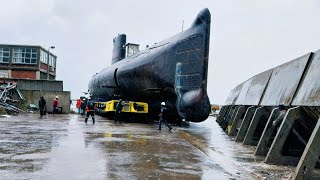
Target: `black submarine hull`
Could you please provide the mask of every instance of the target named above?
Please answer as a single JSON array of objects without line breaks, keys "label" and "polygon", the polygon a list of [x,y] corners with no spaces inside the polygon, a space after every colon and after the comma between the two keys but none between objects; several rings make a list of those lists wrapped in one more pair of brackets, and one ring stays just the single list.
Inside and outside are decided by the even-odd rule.
[{"label": "black submarine hull", "polygon": [[160,102],[164,101],[178,117],[193,122],[200,122],[205,120],[209,116],[210,110],[210,102],[207,93],[207,81],[211,16],[209,9],[204,9],[198,15],[190,28],[174,36],[152,46],[131,56],[121,60],[104,69],[99,73],[95,75],[89,83],[89,92],[94,99],[101,101],[107,101],[115,98],[115,95],[119,95],[123,99],[146,102],[149,104],[149,113],[156,114],[160,109]]}]

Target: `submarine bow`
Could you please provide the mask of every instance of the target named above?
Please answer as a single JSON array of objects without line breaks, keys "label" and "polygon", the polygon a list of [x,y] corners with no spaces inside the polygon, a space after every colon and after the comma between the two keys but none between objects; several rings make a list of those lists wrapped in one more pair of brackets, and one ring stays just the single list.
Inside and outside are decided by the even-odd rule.
[{"label": "submarine bow", "polygon": [[[130,100],[147,102],[149,105],[150,113],[156,114],[160,109],[160,102],[165,101],[170,106],[177,117],[193,122],[200,122],[206,120],[210,112],[210,102],[207,93],[207,79],[208,69],[209,47],[210,33],[211,15],[209,9],[203,9],[197,16],[190,28],[172,37],[153,45],[126,58],[118,58],[111,66],[107,67],[93,77],[89,84],[89,91],[92,97],[104,101],[113,100],[115,95],[119,95],[123,98]],[[114,38],[114,51],[121,52],[115,46],[123,48],[118,42],[120,38]],[[121,44],[124,44],[123,37],[121,37]]]}]

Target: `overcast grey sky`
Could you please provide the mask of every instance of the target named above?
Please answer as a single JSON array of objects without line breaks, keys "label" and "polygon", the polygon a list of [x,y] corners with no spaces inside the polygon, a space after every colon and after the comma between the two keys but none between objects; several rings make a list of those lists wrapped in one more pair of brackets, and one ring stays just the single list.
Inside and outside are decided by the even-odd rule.
[{"label": "overcast grey sky", "polygon": [[206,7],[211,11],[212,16],[208,84],[208,92],[211,102],[223,104],[228,95],[229,91],[237,85],[254,75],[310,52],[320,49],[320,1],[316,0],[230,0],[135,0],[79,0],[75,1],[67,0],[12,0],[8,1],[2,0],[0,8],[0,43],[42,45],[45,49],[52,45],[57,46],[52,52],[58,56],[57,63],[57,80],[64,80],[64,89],[71,91],[73,99],[79,97],[83,91],[87,90],[88,82],[96,72],[100,72],[103,68],[111,64],[112,48],[112,39],[119,33],[127,33],[127,42],[142,44],[141,47],[163,40],[180,32],[183,20],[186,28],[188,28],[200,10]]}]

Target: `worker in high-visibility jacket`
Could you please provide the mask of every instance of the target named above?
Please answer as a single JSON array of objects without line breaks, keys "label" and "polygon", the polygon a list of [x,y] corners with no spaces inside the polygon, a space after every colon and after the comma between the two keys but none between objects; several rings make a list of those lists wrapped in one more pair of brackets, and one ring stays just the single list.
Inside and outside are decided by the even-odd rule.
[{"label": "worker in high-visibility jacket", "polygon": [[93,123],[94,125],[95,123],[95,118],[94,116],[95,106],[93,102],[89,96],[87,103],[86,110],[87,114],[85,119],[85,123],[87,123],[89,116],[91,115]]},{"label": "worker in high-visibility jacket", "polygon": [[53,109],[52,114],[54,115],[59,112],[58,107],[58,101],[59,97],[57,95],[53,101]]},{"label": "worker in high-visibility jacket", "polygon": [[80,98],[77,100],[76,107],[77,109],[78,107],[78,112],[80,115],[81,111],[81,106],[82,100]]}]

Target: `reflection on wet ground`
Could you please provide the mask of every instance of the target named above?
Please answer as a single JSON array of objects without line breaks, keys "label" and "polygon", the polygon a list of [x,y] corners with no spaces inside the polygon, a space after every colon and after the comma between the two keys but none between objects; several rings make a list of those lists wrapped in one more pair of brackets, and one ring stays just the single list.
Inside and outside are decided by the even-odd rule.
[{"label": "reflection on wet ground", "polygon": [[201,123],[196,124],[192,124],[187,128],[182,128],[181,131],[186,132],[188,136],[193,138],[189,142],[206,154],[211,160],[220,165],[223,169],[227,170],[230,174],[229,178],[240,179],[290,179],[291,174],[294,170],[294,167],[283,166],[269,165],[264,163],[264,157],[254,156],[255,147],[251,146],[243,146],[242,143],[238,143],[231,139],[231,137],[227,136],[215,121],[215,118],[211,117],[209,119]]},{"label": "reflection on wet ground", "polygon": [[154,125],[126,123],[120,125],[116,125],[105,119],[98,117],[95,125],[84,123],[84,118],[78,115],[62,115],[54,116],[50,115],[41,119],[36,115],[28,115],[6,118],[0,118],[0,175],[1,179],[263,179],[288,178],[293,168],[265,165],[262,160],[253,156],[254,148],[243,146],[230,140],[221,130],[212,117],[202,123],[195,124],[191,123],[188,128],[176,128],[172,133],[165,129],[158,131]]}]

